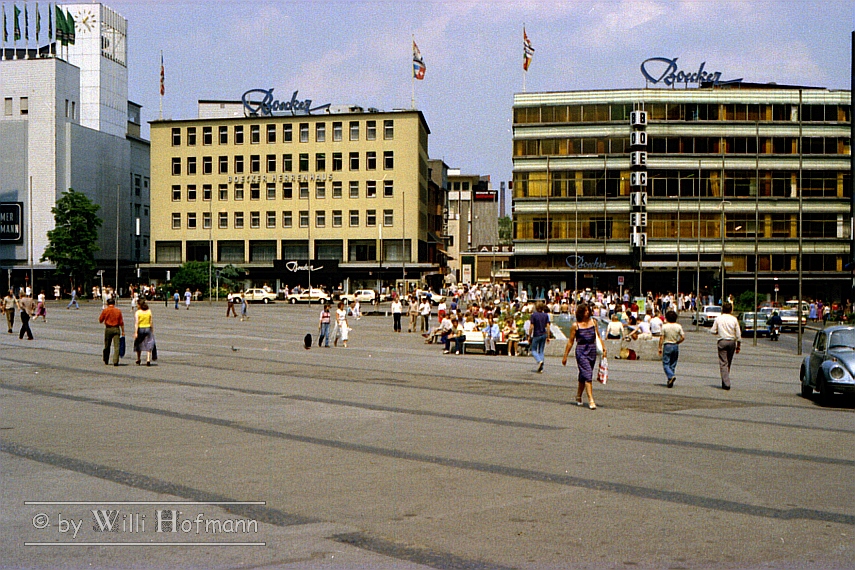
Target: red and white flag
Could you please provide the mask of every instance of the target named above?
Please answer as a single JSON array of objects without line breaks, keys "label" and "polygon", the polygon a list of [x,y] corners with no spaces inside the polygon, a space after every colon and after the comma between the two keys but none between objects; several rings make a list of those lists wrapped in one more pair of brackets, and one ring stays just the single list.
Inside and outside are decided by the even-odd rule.
[{"label": "red and white flag", "polygon": [[526,34],[525,27],[524,30],[524,58],[523,67],[524,71],[527,71],[529,67],[535,50]]},{"label": "red and white flag", "polygon": [[413,77],[418,80],[423,80],[425,75],[426,70],[426,66],[423,59],[417,44],[413,40]]},{"label": "red and white flag", "polygon": [[161,56],[160,79],[160,94],[162,97],[165,93],[165,73],[163,55],[161,52]]}]

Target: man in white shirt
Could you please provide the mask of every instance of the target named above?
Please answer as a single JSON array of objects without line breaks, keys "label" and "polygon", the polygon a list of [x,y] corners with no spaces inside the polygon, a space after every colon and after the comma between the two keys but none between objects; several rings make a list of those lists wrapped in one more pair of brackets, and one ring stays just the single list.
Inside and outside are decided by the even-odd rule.
[{"label": "man in white shirt", "polygon": [[739,354],[741,347],[741,331],[738,321],[732,314],[732,305],[729,301],[722,304],[722,313],[716,319],[713,324],[710,332],[718,336],[717,346],[722,386],[723,390],[730,390],[731,386],[729,374],[734,354]]},{"label": "man in white shirt", "polygon": [[663,322],[658,311],[653,318],[649,320],[650,330],[651,334],[655,337],[659,337],[661,335]]},{"label": "man in white shirt", "polygon": [[421,302],[419,306],[419,314],[421,318],[421,332],[430,332],[430,322],[431,307],[430,302],[427,297],[423,297]]}]

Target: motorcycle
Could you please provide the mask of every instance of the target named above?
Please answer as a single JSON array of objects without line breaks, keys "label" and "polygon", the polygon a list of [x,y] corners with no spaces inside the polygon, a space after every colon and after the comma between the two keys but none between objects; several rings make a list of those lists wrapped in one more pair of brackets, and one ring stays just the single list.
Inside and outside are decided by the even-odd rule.
[{"label": "motorcycle", "polygon": [[770,341],[777,341],[779,340],[780,332],[780,327],[777,325],[774,325],[770,326],[770,331],[769,335]]}]

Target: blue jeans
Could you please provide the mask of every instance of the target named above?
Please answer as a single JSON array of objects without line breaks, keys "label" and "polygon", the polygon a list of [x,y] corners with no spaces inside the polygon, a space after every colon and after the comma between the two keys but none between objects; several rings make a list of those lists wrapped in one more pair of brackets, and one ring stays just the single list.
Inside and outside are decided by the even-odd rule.
[{"label": "blue jeans", "polygon": [[544,360],[545,347],[547,338],[547,334],[532,337],[530,345],[530,352],[538,364],[542,363]]},{"label": "blue jeans", "polygon": [[322,341],[324,341],[324,346],[329,347],[329,342],[330,323],[321,323],[319,335],[319,339],[318,341],[320,347]]},{"label": "blue jeans", "polygon": [[662,362],[664,371],[668,380],[672,379],[676,373],[676,367],[679,355],[679,346],[674,343],[663,344]]}]

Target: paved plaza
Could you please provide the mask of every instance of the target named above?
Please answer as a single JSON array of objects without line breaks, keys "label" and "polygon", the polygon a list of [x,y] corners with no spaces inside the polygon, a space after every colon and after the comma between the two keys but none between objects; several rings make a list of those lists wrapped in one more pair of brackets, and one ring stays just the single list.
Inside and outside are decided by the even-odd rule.
[{"label": "paved plaza", "polygon": [[[745,342],[733,366],[731,392],[720,390],[714,338],[683,320],[688,340],[682,345],[675,388],[667,390],[660,362],[611,360],[609,385],[594,385],[597,411],[574,406],[577,371],[572,357],[566,368],[550,356],[541,375],[530,357],[446,355],[415,333],[393,334],[391,316],[371,315],[352,321],[349,348],[302,348],[303,335],[317,332],[318,306],[251,305],[247,322],[225,317],[225,304],[196,303],[188,310],[152,304],[159,358],[153,367],[136,366],[130,353],[117,368],[102,363],[103,328],[97,321],[101,304],[83,302],[79,311],[49,302],[47,322],[33,322],[33,342],[3,331],[0,344],[0,568],[855,568],[855,402],[842,396],[829,405],[800,397],[795,340]],[[123,299],[128,341],[132,342],[133,316]]]}]

